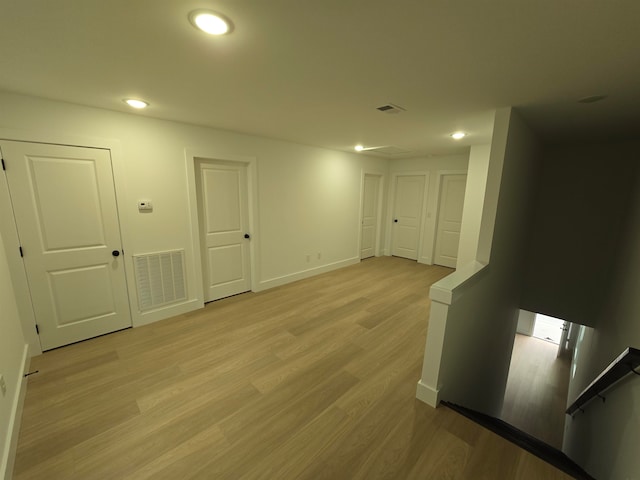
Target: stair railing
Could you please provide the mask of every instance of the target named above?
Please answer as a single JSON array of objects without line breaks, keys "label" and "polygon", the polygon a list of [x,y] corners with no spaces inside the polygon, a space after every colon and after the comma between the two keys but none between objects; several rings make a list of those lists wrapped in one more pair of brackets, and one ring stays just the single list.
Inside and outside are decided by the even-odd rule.
[{"label": "stair railing", "polygon": [[577,398],[566,410],[566,414],[573,416],[578,411],[583,411],[583,407],[594,398],[598,397],[605,401],[603,393],[623,378],[632,373],[640,375],[636,370],[640,365],[640,350],[630,347],[628,347],[612,362],[597,377]]}]

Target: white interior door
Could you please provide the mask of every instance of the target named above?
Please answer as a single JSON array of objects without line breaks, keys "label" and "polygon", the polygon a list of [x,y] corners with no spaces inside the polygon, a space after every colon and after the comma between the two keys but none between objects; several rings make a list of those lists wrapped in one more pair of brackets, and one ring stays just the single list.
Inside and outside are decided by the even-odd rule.
[{"label": "white interior door", "polygon": [[361,240],[361,248],[360,259],[372,257],[376,254],[376,245],[379,219],[378,218],[379,209],[378,208],[378,200],[380,181],[380,176],[377,175],[365,174],[363,188],[362,211]]},{"label": "white interior door", "polygon": [[415,260],[418,258],[418,249],[422,219],[422,214],[425,185],[425,175],[398,175],[396,179],[394,209],[392,232],[392,255]]},{"label": "white interior door", "polygon": [[251,290],[250,267],[247,173],[247,165],[206,161],[198,161],[198,191],[201,232],[201,241],[203,248],[203,275],[205,295],[205,301],[211,301]]},{"label": "white interior door", "polygon": [[451,175],[443,175],[441,179],[440,194],[436,234],[436,239],[434,260],[434,264],[455,268],[457,260],[465,192],[467,176],[463,174],[453,174]]},{"label": "white interior door", "polygon": [[131,326],[131,321],[124,269],[119,226],[110,155],[109,150],[4,141],[0,143],[6,166],[6,173],[34,311],[43,351]]}]

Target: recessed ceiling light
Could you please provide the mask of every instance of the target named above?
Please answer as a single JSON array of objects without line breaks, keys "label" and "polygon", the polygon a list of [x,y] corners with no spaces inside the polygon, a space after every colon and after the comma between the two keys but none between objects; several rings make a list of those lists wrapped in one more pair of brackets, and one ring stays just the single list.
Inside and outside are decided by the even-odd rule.
[{"label": "recessed ceiling light", "polygon": [[362,145],[357,145],[353,148],[357,151],[360,152],[364,150],[364,146]]},{"label": "recessed ceiling light", "polygon": [[453,138],[457,140],[459,140],[465,137],[467,134],[463,132],[459,131],[449,135]]},{"label": "recessed ceiling light", "polygon": [[138,99],[124,99],[123,101],[127,104],[133,108],[140,109],[146,108],[146,107],[150,105],[146,102]]},{"label": "recessed ceiling light", "polygon": [[191,22],[195,27],[204,32],[213,35],[223,35],[229,33],[231,30],[232,26],[231,22],[221,15],[215,12],[207,10],[197,10],[190,13],[189,18]]}]

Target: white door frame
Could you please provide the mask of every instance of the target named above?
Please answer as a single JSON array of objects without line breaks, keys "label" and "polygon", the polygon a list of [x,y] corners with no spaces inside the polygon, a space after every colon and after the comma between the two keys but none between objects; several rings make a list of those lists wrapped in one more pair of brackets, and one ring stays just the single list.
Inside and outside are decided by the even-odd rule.
[{"label": "white door frame", "polygon": [[562,330],[560,341],[558,345],[557,357],[561,357],[564,354],[568,353],[571,349],[569,343],[569,334],[571,327],[571,322],[565,320],[563,321]]},{"label": "white door frame", "polygon": [[398,176],[424,176],[425,180],[424,185],[422,211],[420,222],[419,233],[417,256],[419,263],[422,257],[425,227],[427,215],[428,195],[429,190],[430,172],[426,171],[408,171],[406,172],[394,172],[391,176],[391,182],[389,192],[389,199],[388,203],[389,207],[387,214],[387,224],[385,228],[385,255],[390,256],[392,251],[391,245],[392,239],[392,226],[395,209],[396,187]]},{"label": "white door frame", "polygon": [[435,189],[434,218],[431,244],[431,256],[432,262],[435,260],[437,235],[437,231],[439,222],[440,210],[440,196],[443,177],[447,175],[466,175],[468,180],[468,170],[438,170],[437,172]]},{"label": "white door frame", "polygon": [[385,175],[379,171],[363,169],[361,173],[361,191],[359,209],[359,223],[357,251],[357,257],[360,258],[362,246],[362,228],[363,216],[364,194],[365,176],[367,175],[380,177],[379,178],[377,202],[378,203],[376,213],[377,221],[374,244],[374,255],[378,258],[382,253],[380,236],[381,238],[383,216],[382,215],[384,202],[383,204],[384,183]]},{"label": "white door frame", "polygon": [[191,229],[191,239],[193,247],[195,263],[195,274],[199,282],[195,287],[197,302],[204,307],[204,294],[201,245],[200,230],[196,184],[196,174],[195,169],[197,159],[243,164],[247,169],[247,184],[249,219],[249,226],[251,238],[249,246],[251,269],[251,291],[259,292],[259,251],[258,247],[259,237],[257,214],[258,209],[257,168],[257,157],[230,154],[225,152],[205,151],[187,148],[185,153],[188,181],[188,198]]},{"label": "white door frame", "polygon": [[[119,220],[121,244],[127,254],[123,255],[124,259],[124,268],[129,301],[129,313],[132,319],[132,325],[136,326],[134,313],[131,307],[132,299],[136,298],[135,283],[131,256],[128,252],[126,245],[129,245],[130,234],[127,228],[126,211],[118,200],[126,197],[124,185],[124,173],[125,169],[119,140],[81,137],[55,134],[39,131],[24,131],[0,128],[0,139],[3,140],[105,149],[110,151],[113,176],[116,195],[116,206]],[[29,347],[29,355],[34,356],[42,353],[42,348],[35,327],[36,323],[24,264],[18,253],[20,245],[6,177],[0,183],[0,219],[0,230],[4,243],[10,274],[12,281],[24,337]]]}]

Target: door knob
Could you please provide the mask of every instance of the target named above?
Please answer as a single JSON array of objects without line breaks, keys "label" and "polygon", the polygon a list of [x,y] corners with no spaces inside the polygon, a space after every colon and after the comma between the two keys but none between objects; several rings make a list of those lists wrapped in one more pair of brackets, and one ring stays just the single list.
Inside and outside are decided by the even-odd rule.
[{"label": "door knob", "polygon": [[398,223],[398,219],[394,219],[394,223]]},{"label": "door knob", "polygon": [[250,239],[250,236],[247,232],[245,235],[244,233],[244,238],[246,239]]},{"label": "door knob", "polygon": [[112,252],[112,256],[117,257],[120,255],[120,251],[118,250],[113,250]]}]

